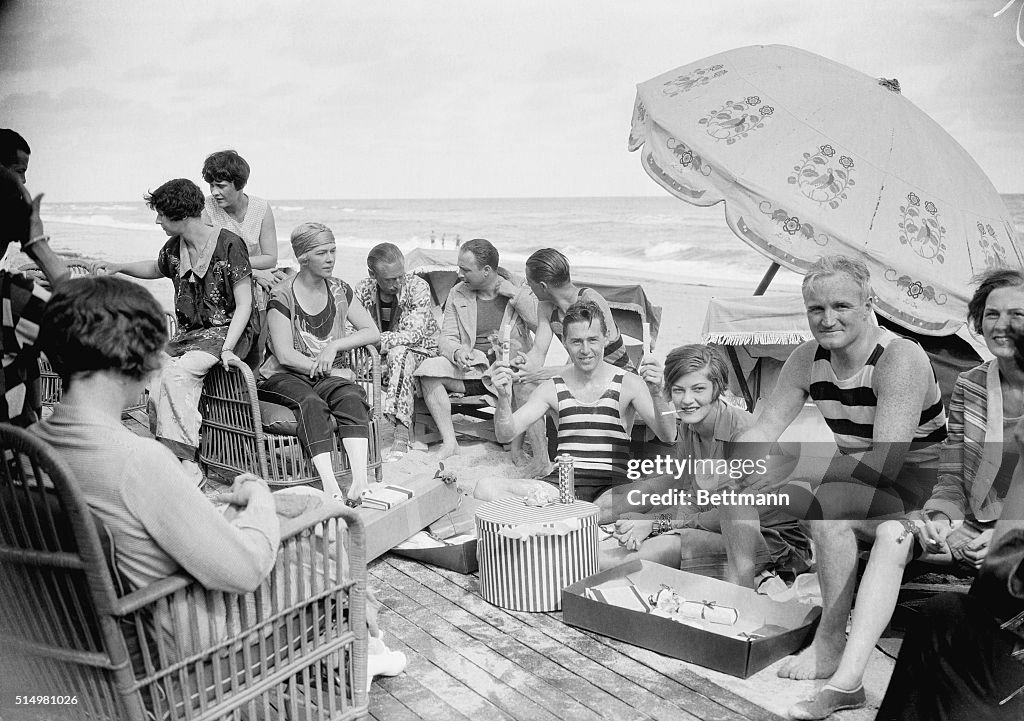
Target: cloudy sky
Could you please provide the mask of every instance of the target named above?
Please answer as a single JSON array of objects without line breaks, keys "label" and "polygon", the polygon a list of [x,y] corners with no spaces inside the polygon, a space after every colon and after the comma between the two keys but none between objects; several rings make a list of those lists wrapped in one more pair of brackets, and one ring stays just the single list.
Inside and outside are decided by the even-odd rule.
[{"label": "cloudy sky", "polygon": [[786,43],[833,58],[873,76],[898,77],[905,95],[946,128],[981,164],[1001,192],[1024,192],[1024,49],[1015,40],[1018,6],[993,19],[1006,0],[850,0],[582,1],[459,0],[360,2],[133,0],[4,2],[0,20],[0,125],[20,129],[33,147],[30,187],[54,200],[132,200],[169,177],[198,177],[203,158],[211,151],[233,146],[251,162],[253,192],[272,199],[647,195],[660,193],[625,148],[636,83],[719,51],[750,44]]}]

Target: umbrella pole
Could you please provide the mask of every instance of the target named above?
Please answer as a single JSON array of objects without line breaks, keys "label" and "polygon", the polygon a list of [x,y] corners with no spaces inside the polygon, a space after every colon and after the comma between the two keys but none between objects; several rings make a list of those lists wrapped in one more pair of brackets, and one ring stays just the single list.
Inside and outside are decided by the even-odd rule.
[{"label": "umbrella pole", "polygon": [[772,262],[754,291],[753,296],[759,296],[763,295],[771,283],[780,267],[779,263]]}]

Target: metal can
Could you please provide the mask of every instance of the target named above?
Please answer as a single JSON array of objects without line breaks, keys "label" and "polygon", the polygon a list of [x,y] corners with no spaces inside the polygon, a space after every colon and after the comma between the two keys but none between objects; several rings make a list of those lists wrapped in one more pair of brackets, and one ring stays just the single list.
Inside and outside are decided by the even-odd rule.
[{"label": "metal can", "polygon": [[561,503],[570,504],[575,502],[574,465],[574,460],[572,456],[568,454],[563,454],[556,457],[558,469],[559,499]]}]

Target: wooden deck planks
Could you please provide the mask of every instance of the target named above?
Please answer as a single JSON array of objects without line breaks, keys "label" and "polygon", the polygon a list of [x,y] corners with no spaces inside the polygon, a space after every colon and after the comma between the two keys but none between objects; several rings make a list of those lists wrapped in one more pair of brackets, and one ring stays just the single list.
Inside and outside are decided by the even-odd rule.
[{"label": "wooden deck planks", "polygon": [[[560,613],[542,614],[506,612],[545,633],[560,643],[577,649],[616,673],[631,679],[696,714],[702,719],[718,718],[722,707],[731,711],[724,718],[740,718],[761,721],[782,721],[780,717],[717,685],[690,670],[684,662],[635,646],[565,625],[562,621]],[[478,579],[442,569],[420,566],[422,573],[433,573],[453,584],[474,593],[478,590]],[[647,670],[636,676],[637,667],[621,662],[620,655],[625,656],[655,672],[658,676],[652,677]]]},{"label": "wooden deck planks", "polygon": [[[565,626],[558,614],[532,614],[503,611],[476,596],[478,582],[476,578],[425,566],[406,559],[387,557],[383,562],[392,570],[376,565],[373,575],[383,583],[396,582],[395,570],[422,584],[426,605],[450,603],[456,607],[453,618],[462,626],[467,623],[466,617],[476,617],[492,630],[479,638],[490,648],[506,656],[505,644],[493,636],[514,638],[545,659],[547,665],[554,663],[567,673],[617,700],[615,713],[608,713],[607,703],[587,704],[611,718],[623,718],[623,707],[641,710],[655,718],[678,719],[775,721],[780,718],[695,674],[679,661]],[[549,676],[548,681],[573,694],[572,688]],[[574,697],[587,696],[585,687],[576,686]],[[470,624],[466,629],[469,634],[484,633]],[[539,667],[530,665],[531,673],[546,673]],[[631,717],[638,715],[633,711],[624,715]]]},{"label": "wooden deck planks", "polygon": [[374,565],[371,575],[383,585],[401,589],[407,594],[416,594],[423,604],[422,610],[410,619],[502,682],[518,687],[560,719],[577,719],[584,721],[600,718],[610,711],[619,715],[633,712],[630,708],[588,681],[561,667],[536,650],[524,644],[513,636],[495,629],[457,604],[447,600],[387,563]]}]

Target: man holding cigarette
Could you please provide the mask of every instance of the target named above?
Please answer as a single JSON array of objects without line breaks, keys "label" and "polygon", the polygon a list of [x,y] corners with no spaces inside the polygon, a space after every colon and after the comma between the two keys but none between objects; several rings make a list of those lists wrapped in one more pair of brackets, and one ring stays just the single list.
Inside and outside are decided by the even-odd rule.
[{"label": "man holding cigarette", "polygon": [[[640,377],[605,361],[607,329],[602,311],[595,303],[585,300],[570,306],[563,318],[564,342],[572,364],[551,379],[544,381],[531,395],[524,405],[513,413],[510,394],[515,371],[507,364],[497,363],[492,378],[498,397],[494,428],[499,441],[507,443],[550,411],[557,414],[558,451],[575,457],[576,497],[589,501],[615,486],[628,483],[626,476],[631,426],[638,414],[664,443],[674,442],[676,433],[675,417],[662,392],[663,374],[661,363],[649,355],[640,366]],[[611,516],[611,505],[597,500],[604,516]]]}]

